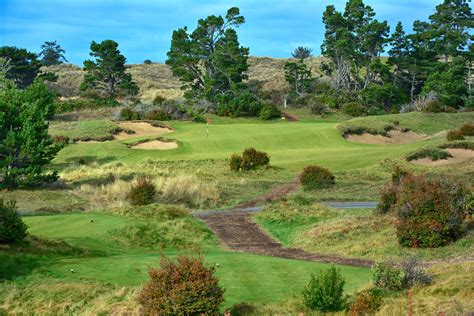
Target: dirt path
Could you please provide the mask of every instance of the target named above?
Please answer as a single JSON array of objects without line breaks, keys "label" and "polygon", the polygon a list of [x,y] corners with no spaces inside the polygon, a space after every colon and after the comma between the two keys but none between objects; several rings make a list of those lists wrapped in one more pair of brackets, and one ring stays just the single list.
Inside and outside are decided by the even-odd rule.
[{"label": "dirt path", "polygon": [[284,111],[282,113],[282,117],[283,117],[288,121],[292,122],[296,121],[300,121],[299,120],[296,116]]},{"label": "dirt path", "polygon": [[195,216],[204,221],[207,225],[216,235],[225,246],[234,251],[282,258],[349,265],[356,266],[370,267],[373,263],[371,260],[353,259],[327,255],[310,253],[297,248],[285,248],[265,232],[250,218],[251,214],[250,212],[235,211],[232,211],[199,214]]},{"label": "dirt path", "polygon": [[300,186],[299,177],[295,177],[293,181],[288,183],[284,183],[277,186],[269,192],[263,195],[257,197],[249,201],[240,204],[235,207],[235,209],[253,207],[259,204],[262,204],[282,197],[287,195],[292,192],[296,191]]}]

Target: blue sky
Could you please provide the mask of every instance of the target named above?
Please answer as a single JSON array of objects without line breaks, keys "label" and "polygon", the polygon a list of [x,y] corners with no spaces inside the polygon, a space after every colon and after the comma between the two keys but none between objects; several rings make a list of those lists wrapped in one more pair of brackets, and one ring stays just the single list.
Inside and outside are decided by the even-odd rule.
[{"label": "blue sky", "polygon": [[[147,59],[164,63],[173,30],[185,26],[194,30],[198,19],[211,15],[224,15],[229,7],[236,6],[241,9],[241,14],[245,16],[246,22],[238,31],[241,44],[250,48],[250,54],[256,56],[287,57],[296,46],[303,45],[313,48],[315,56],[319,54],[324,32],[321,16],[327,4],[333,4],[340,10],[344,8],[345,0],[330,1],[326,0],[252,0],[223,1],[219,0],[175,0],[171,1],[153,0],[105,0],[101,1],[83,0],[0,0],[0,45],[10,45],[25,48],[34,52],[39,52],[41,44],[46,40],[57,40],[66,51],[66,58],[72,63],[80,65],[88,58],[90,42],[112,39],[119,43],[119,48],[127,58],[128,63],[140,63]],[[366,0],[365,2],[373,7],[379,20],[387,20],[393,29],[397,21],[401,20],[408,29],[415,19],[426,20],[440,0]]]}]

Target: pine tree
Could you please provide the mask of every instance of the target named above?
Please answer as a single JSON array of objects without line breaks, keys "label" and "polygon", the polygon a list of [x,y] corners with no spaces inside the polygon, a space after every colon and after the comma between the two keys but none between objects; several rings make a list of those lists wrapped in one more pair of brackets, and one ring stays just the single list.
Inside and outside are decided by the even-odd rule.
[{"label": "pine tree", "polygon": [[64,62],[68,62],[64,55],[65,54],[65,50],[58,44],[57,45],[57,41],[51,41],[53,42],[44,41],[46,42],[40,46],[42,50],[38,56],[42,56],[41,63],[45,66],[55,65],[60,64]]},{"label": "pine tree", "polygon": [[32,84],[35,79],[40,72],[41,62],[37,59],[37,55],[33,53],[29,52],[25,49],[21,49],[16,47],[8,46],[0,47],[0,57],[4,58],[4,59],[9,61],[9,69],[6,74],[6,78],[14,81],[14,82],[19,88],[23,89]]},{"label": "pine tree", "polygon": [[118,49],[118,43],[112,40],[105,40],[100,43],[92,42],[90,47],[91,51],[90,55],[95,58],[95,61],[89,60],[84,61],[84,67],[83,69],[86,73],[80,87],[82,91],[93,90],[104,93],[110,97],[114,97],[118,94],[128,94],[133,95],[138,93],[138,86],[132,79],[131,75],[125,72],[125,66],[126,58]]}]

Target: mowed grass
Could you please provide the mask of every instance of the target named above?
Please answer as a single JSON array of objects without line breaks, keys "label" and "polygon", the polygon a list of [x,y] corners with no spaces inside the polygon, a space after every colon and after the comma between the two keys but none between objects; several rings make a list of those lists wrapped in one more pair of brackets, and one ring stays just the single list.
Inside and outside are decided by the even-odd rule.
[{"label": "mowed grass", "polygon": [[107,161],[118,161],[126,163],[134,163],[149,159],[164,160],[185,160],[226,159],[233,153],[237,153],[248,147],[253,147],[270,153],[272,165],[290,170],[299,170],[306,165],[316,163],[337,171],[357,169],[371,166],[387,158],[401,157],[414,150],[423,146],[441,143],[440,139],[423,141],[404,145],[369,145],[350,142],[341,137],[340,133],[335,127],[335,122],[284,122],[278,121],[269,123],[252,121],[241,121],[235,124],[223,122],[210,125],[208,138],[205,124],[178,122],[172,124],[177,131],[166,136],[180,141],[180,148],[165,151],[132,149],[127,147],[123,142],[117,141],[98,143],[83,143],[71,145],[65,148],[59,153],[54,162],[59,166],[66,162],[85,156]]},{"label": "mowed grass", "polygon": [[[63,240],[74,246],[93,249],[97,251],[101,250],[100,255],[82,256],[78,258],[61,258],[50,261],[42,268],[58,278],[66,280],[88,280],[126,286],[137,286],[147,280],[148,276],[147,271],[149,266],[156,266],[160,256],[157,251],[136,248],[132,246],[118,250],[118,246],[114,246],[107,242],[107,234],[112,230],[129,224],[136,219],[96,213],[75,214],[29,217],[25,218],[31,234],[47,238],[53,238]],[[326,264],[245,254],[226,251],[215,246],[203,246],[207,253],[206,260],[211,266],[220,263],[216,273],[220,278],[221,285],[226,289],[226,305],[247,301],[260,303],[277,302],[300,293],[312,273],[316,273],[331,266]],[[371,273],[370,269],[346,266],[339,266],[347,282],[346,291],[350,293],[364,286],[369,281]],[[176,250],[168,248],[164,252],[169,255],[176,255]],[[74,269],[74,273],[70,273],[70,269]],[[89,221],[94,218],[94,222]]]}]

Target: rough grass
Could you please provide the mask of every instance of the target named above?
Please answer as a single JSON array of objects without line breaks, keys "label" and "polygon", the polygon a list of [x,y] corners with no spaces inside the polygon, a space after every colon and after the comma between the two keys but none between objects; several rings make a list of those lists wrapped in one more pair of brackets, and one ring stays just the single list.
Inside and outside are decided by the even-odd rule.
[{"label": "rough grass", "polygon": [[474,231],[470,231],[465,237],[447,246],[430,249],[411,249],[399,247],[394,226],[395,218],[390,216],[375,215],[372,210],[356,209],[338,210],[330,209],[320,206],[300,206],[293,204],[276,204],[270,206],[267,210],[254,215],[254,219],[268,232],[287,246],[298,247],[311,252],[338,255],[349,257],[377,260],[400,259],[408,255],[415,255],[424,260],[432,260],[456,258],[468,258],[474,251]]},{"label": "rough grass", "polygon": [[361,128],[372,129],[381,133],[386,129],[386,127],[394,124],[394,122],[399,122],[400,127],[408,128],[415,132],[432,135],[439,132],[456,128],[466,123],[474,121],[474,112],[452,113],[431,113],[411,112],[410,113],[383,115],[384,116],[371,116],[355,118],[339,124],[338,129],[342,131],[348,128]]},{"label": "rough grass", "polygon": [[54,136],[57,135],[69,137],[72,140],[100,140],[111,139],[113,138],[113,134],[118,127],[116,124],[109,120],[104,119],[100,120],[83,120],[70,122],[60,121],[54,121],[50,122],[49,133]]}]

